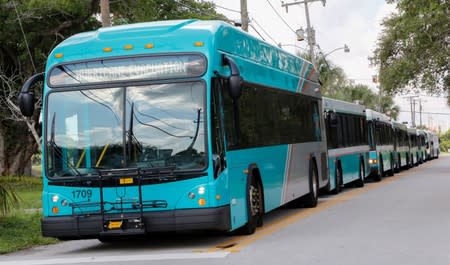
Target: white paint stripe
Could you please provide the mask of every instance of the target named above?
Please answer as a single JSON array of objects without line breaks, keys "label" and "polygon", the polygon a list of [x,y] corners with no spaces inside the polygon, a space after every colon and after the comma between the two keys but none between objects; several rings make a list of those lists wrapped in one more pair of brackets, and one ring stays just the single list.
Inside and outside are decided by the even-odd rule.
[{"label": "white paint stripe", "polygon": [[287,187],[287,177],[289,173],[290,167],[290,160],[292,144],[288,144],[287,154],[286,157],[285,170],[284,175],[282,192],[281,197],[281,203],[280,205],[284,204],[285,200],[285,195]]},{"label": "white paint stripe", "polygon": [[370,149],[368,145],[363,145],[365,146],[361,146],[342,148],[332,149],[328,150],[328,153],[330,157],[333,157],[339,155],[345,154],[358,153],[369,152]]},{"label": "white paint stripe", "polygon": [[180,253],[158,254],[137,255],[117,256],[103,256],[81,257],[69,257],[49,259],[17,260],[0,261],[0,265],[45,265],[68,264],[98,263],[103,262],[119,262],[142,261],[167,260],[196,259],[202,259],[225,258],[230,252],[213,252],[211,253]]}]

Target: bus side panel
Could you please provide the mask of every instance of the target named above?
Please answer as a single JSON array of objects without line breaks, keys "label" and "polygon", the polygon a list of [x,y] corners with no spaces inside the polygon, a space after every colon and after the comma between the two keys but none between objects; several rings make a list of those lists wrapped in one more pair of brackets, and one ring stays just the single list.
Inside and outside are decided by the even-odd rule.
[{"label": "bus side panel", "polygon": [[330,183],[329,187],[329,191],[331,191],[335,189],[336,187],[336,180],[335,176],[336,172],[336,157],[334,156],[329,156],[328,159],[329,177],[329,183]]},{"label": "bus side panel", "polygon": [[233,230],[243,225],[247,222],[246,200],[246,193],[247,173],[245,172],[251,164],[256,164],[259,169],[263,183],[265,210],[269,211],[279,206],[282,192],[282,187],[288,150],[288,145],[276,146],[227,151],[227,162],[229,173],[230,206],[231,214],[231,225]]},{"label": "bus side panel", "polygon": [[343,174],[343,184],[346,184],[355,180],[359,178],[359,166],[360,162],[359,153],[350,153],[352,154],[347,154],[340,157]]},{"label": "bus side panel", "polygon": [[321,169],[320,158],[320,152],[316,154],[313,150],[318,150],[320,143],[305,143],[289,145],[264,147],[229,151],[227,154],[227,161],[229,173],[229,182],[231,213],[232,230],[244,225],[247,221],[246,189],[247,179],[246,171],[251,164],[255,164],[260,171],[264,193],[264,200],[265,212],[268,212],[280,206],[309,192],[309,187],[308,183],[309,175],[309,160],[312,155],[316,156],[317,169]]}]

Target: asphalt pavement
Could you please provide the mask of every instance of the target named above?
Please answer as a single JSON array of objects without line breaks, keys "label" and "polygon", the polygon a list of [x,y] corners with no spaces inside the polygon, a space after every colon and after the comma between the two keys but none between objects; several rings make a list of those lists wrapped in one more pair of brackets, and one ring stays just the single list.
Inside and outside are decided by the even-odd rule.
[{"label": "asphalt pavement", "polygon": [[172,233],[153,235],[143,240],[135,240],[112,244],[103,244],[96,240],[69,241],[54,245],[40,247],[0,256],[0,265],[106,264],[110,265],[127,264],[190,264],[194,265],[211,264],[261,264],[350,265],[373,264],[380,265],[399,264],[415,265],[450,264],[450,155],[441,157],[409,170],[398,173],[393,177],[388,177],[377,183],[368,183],[362,188],[348,188],[338,195],[321,197],[317,207],[310,209],[292,209],[282,208],[269,213],[265,218],[265,225],[252,236],[237,236],[209,233]]}]

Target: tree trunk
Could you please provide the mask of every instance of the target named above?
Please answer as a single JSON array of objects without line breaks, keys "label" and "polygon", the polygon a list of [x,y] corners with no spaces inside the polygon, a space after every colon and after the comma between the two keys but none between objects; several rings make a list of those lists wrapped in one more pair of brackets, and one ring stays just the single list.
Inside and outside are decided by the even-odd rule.
[{"label": "tree trunk", "polygon": [[[20,175],[30,174],[29,170],[26,169],[30,167],[31,157],[36,152],[37,145],[30,133],[27,127],[23,123],[19,125],[13,122],[9,123],[7,122],[3,122],[2,130],[0,130],[0,176],[11,175],[22,176]],[[3,143],[3,149],[2,146],[2,141]]]}]

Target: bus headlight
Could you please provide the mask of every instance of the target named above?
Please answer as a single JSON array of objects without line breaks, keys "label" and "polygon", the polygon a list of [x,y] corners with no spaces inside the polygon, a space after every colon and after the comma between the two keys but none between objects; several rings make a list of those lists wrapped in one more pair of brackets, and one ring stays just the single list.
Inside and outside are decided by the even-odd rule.
[{"label": "bus headlight", "polygon": [[54,195],[53,197],[52,195],[52,200],[54,203],[58,202],[59,198],[59,196],[58,195]]},{"label": "bus headlight", "polygon": [[205,192],[205,188],[206,187],[202,186],[198,188],[198,193],[199,195],[203,195]]},{"label": "bus headlight", "polygon": [[377,159],[370,159],[368,160],[369,164],[376,164],[377,163]]}]

